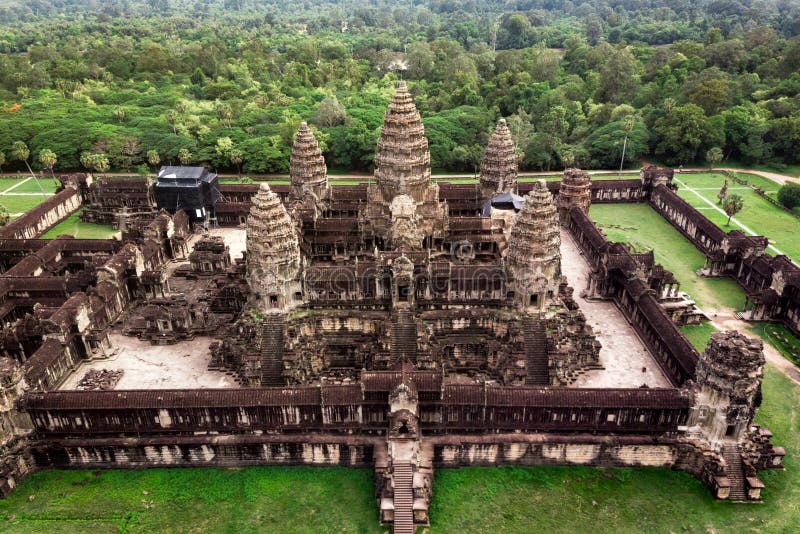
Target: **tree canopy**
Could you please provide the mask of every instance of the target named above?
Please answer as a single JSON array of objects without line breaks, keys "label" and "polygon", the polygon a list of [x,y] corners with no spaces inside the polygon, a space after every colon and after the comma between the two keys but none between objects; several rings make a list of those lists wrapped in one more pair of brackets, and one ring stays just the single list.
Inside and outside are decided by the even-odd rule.
[{"label": "tree canopy", "polygon": [[[383,0],[355,0],[349,3],[239,0],[111,0],[101,3],[91,0],[9,2],[0,7],[0,147],[6,170],[48,169],[51,152],[60,170],[81,169],[83,153],[103,155],[112,170],[133,171],[146,164],[188,163],[250,173],[285,171],[295,127],[303,120],[315,126],[329,166],[369,170],[379,129],[395,80],[406,78],[425,123],[434,168],[473,172],[497,119],[506,116],[513,125],[522,169],[554,169],[569,165],[617,167],[627,133],[626,163],[644,157],[668,164],[701,163],[709,154],[750,164],[784,165],[798,163],[800,137],[800,6],[778,0],[747,1],[717,0],[709,4],[645,2],[524,2],[427,0],[400,5]],[[223,152],[216,150],[220,139],[229,139],[233,145]],[[29,155],[19,159],[19,143],[25,145]]]}]

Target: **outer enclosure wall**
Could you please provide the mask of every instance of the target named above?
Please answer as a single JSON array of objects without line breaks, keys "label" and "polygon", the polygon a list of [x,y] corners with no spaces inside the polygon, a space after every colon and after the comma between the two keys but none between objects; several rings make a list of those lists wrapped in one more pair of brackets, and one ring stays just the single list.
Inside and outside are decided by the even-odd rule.
[{"label": "outer enclosure wall", "polygon": [[78,191],[69,186],[42,203],[0,229],[0,238],[11,239],[30,239],[38,237],[48,229],[69,216],[81,206],[81,197]]}]

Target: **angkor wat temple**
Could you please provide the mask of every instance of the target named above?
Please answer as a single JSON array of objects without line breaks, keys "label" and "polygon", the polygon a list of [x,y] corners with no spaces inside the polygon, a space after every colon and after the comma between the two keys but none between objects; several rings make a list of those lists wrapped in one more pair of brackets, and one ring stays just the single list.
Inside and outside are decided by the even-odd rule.
[{"label": "angkor wat temple", "polygon": [[[433,182],[423,124],[404,83],[400,82],[386,113],[375,156],[374,178],[358,185],[329,185],[325,162],[311,129],[301,123],[291,155],[291,185],[222,184],[215,209],[220,231],[194,232],[185,212],[156,211],[150,181],[65,176],[62,192],[0,231],[0,302],[3,326],[0,342],[0,492],[6,495],[25,474],[37,468],[306,464],[374,467],[379,518],[403,533],[427,522],[434,469],[472,465],[546,465],[655,466],[689,471],[721,499],[759,500],[762,486],[756,471],[780,467],[784,451],[770,443],[770,432],[753,424],[764,362],[761,343],[734,332],[717,332],[700,355],[677,327],[698,319],[691,302],[679,294],[677,281],[647,253],[635,253],[621,243],[610,243],[587,215],[591,202],[648,202],[708,253],[711,275],[746,274],[760,312],[783,301],[782,317],[795,317],[798,278],[785,278],[766,295],[755,262],[779,263],[764,253],[767,240],[711,229],[674,194],[671,171],[648,167],[637,179],[592,181],[586,172],[568,168],[561,181],[519,181],[513,140],[504,120],[495,129],[475,183]],[[118,225],[121,240],[33,239],[82,203],[85,219]]]}]

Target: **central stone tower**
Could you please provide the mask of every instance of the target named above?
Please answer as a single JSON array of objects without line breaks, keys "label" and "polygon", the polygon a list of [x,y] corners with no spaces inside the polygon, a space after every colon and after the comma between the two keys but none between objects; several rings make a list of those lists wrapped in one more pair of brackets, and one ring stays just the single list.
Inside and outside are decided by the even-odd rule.
[{"label": "central stone tower", "polygon": [[[432,238],[443,237],[447,227],[447,215],[445,205],[439,201],[439,186],[431,182],[430,155],[421,119],[404,82],[400,80],[385,115],[377,145],[375,160],[374,183],[369,185],[367,206],[361,216],[362,230],[366,237],[374,239],[379,249],[414,248],[429,246]],[[401,229],[392,228],[399,225],[408,229],[410,220],[416,228],[409,237]],[[417,237],[421,238],[420,243],[416,244]],[[399,216],[402,221],[394,221]]]}]

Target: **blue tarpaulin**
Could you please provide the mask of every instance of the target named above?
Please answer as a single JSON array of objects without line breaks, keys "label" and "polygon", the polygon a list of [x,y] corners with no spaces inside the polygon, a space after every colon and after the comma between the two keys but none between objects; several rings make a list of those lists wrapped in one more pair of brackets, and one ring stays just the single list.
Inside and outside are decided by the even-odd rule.
[{"label": "blue tarpaulin", "polygon": [[506,192],[498,194],[493,197],[482,206],[481,215],[485,217],[490,216],[492,207],[503,210],[508,210],[513,209],[518,212],[524,206],[525,200],[521,196]]}]

